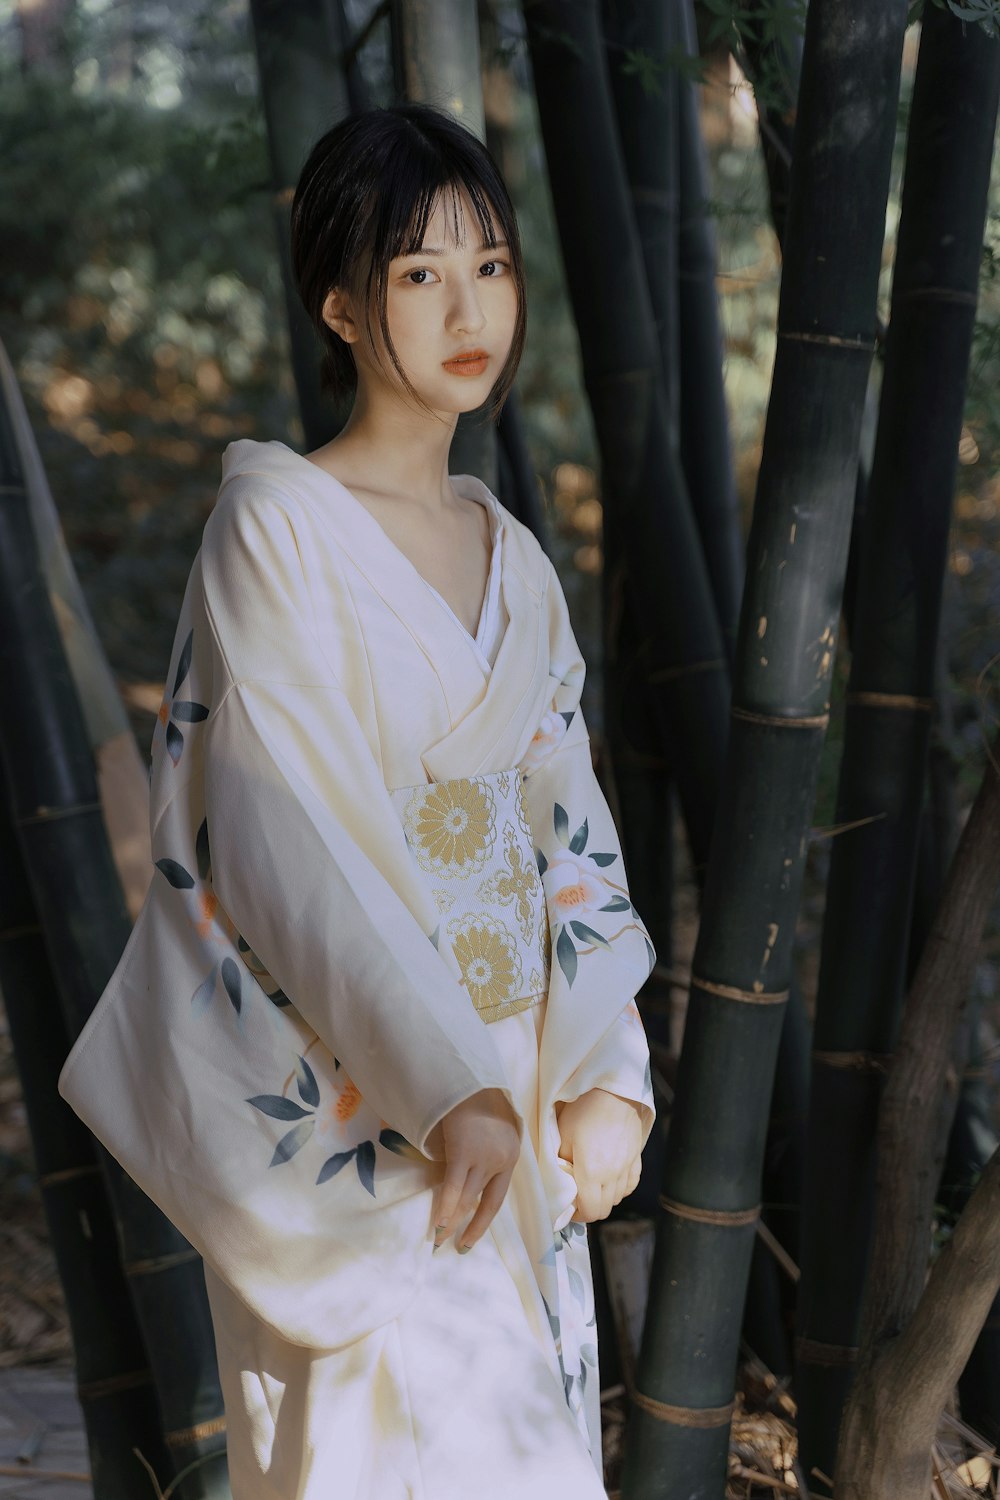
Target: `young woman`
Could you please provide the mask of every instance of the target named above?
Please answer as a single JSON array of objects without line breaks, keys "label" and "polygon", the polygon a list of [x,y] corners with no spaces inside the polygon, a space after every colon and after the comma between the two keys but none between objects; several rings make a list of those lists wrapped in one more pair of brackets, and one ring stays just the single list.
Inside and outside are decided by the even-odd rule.
[{"label": "young woman", "polygon": [[356,391],[349,422],[332,442],[304,457],[279,442],[235,442],[224,453],[222,485],[187,587],[151,758],[152,886],[124,957],[60,1078],[63,1095],[203,1255],[224,1390],[233,1500],[593,1500],[603,1494],[593,1298],[586,1229],[634,1187],[653,1114],[646,1041],[633,998],[654,961],[649,938],[629,898],[616,829],[595,777],[579,700],[585,671],[556,572],[534,538],[473,475],[448,475],[449,447],[460,412],[502,406],[524,344],[525,289],[516,222],[504,184],[483,145],[441,111],[409,104],[356,116],[327,133],[309,156],[292,206],[293,258],[301,296],[326,346],[326,384]]}]

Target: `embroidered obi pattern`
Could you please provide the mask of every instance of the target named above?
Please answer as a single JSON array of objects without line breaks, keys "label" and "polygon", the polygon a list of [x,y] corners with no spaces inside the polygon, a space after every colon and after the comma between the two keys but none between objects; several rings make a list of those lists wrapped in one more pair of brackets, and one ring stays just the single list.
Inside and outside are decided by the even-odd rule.
[{"label": "embroidered obi pattern", "polygon": [[467,777],[400,787],[390,792],[416,868],[441,916],[448,943],[442,946],[440,924],[433,938],[445,957],[449,948],[467,992],[484,1022],[490,1023],[538,1004],[547,993],[551,948],[547,911],[532,839],[532,831],[519,768]]}]

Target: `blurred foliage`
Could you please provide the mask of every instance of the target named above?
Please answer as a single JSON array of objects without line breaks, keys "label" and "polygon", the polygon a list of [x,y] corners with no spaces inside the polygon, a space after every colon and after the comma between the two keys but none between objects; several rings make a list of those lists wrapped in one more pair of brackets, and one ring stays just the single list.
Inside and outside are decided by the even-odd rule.
[{"label": "blurred foliage", "polygon": [[[154,684],[162,678],[184,582],[216,491],[222,449],[240,435],[300,442],[270,204],[266,146],[246,0],[77,0],[69,37],[70,73],[20,70],[11,0],[0,0],[0,332],[19,372],[74,557],[113,666],[125,683]],[[518,379],[536,470],[540,476],[580,639],[591,668],[586,691],[591,722],[599,730],[601,513],[599,467],[548,187],[519,9],[513,0],[488,0],[494,24],[484,61],[487,104],[522,227],[528,273],[530,334]],[[779,43],[802,27],[803,0],[700,0],[699,25],[706,56],[697,62],[717,237],[727,393],[744,525],[749,523],[773,361],[780,263],[769,219],[752,90],[722,46],[751,23]],[[982,718],[996,715],[996,622],[1000,615],[1000,421],[994,395],[1000,374],[1000,185],[994,184],[962,451],[947,603],[963,792],[969,794],[982,762]],[[909,35],[878,312],[888,318],[892,255],[917,28]],[[846,660],[839,661],[816,822],[831,824]],[[390,98],[388,31],[379,24],[360,55],[366,81],[378,103]],[[675,60],[624,52],[617,65],[640,73],[651,88]],[[374,0],[347,0],[348,16],[357,28],[371,12]],[[137,708],[134,720],[145,750],[149,722]]]}]

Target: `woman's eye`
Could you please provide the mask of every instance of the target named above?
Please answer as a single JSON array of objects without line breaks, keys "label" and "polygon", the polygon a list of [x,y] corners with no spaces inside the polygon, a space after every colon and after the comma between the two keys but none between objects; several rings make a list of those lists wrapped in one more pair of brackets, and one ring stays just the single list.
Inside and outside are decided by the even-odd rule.
[{"label": "woman's eye", "polygon": [[489,268],[489,277],[493,277],[501,273],[507,266],[507,262],[500,260],[493,260],[485,263],[480,269],[485,271]]},{"label": "woman's eye", "polygon": [[[417,276],[423,277],[430,274],[429,268],[417,268],[407,273],[406,279],[410,279]],[[410,284],[421,285],[428,284],[423,281],[416,281]]]}]

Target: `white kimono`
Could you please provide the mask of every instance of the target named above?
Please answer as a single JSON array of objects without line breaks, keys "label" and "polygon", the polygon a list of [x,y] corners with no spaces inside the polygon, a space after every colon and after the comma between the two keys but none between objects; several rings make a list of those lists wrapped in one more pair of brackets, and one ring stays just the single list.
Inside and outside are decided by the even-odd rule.
[{"label": "white kimono", "polygon": [[[224,1392],[233,1500],[449,1500],[602,1496],[599,1388],[587,1228],[572,1221],[576,1185],[559,1152],[555,1105],[598,1085],[641,1104],[645,1139],[654,1121],[647,1045],[634,999],[655,955],[628,894],[616,829],[595,775],[579,699],[585,671],[556,572],[533,536],[472,476],[452,477],[457,492],[489,506],[495,557],[476,639],[345,486],[279,442],[239,441],[225,450],[222,485],[186,590],[153,750],[150,790],[154,880],[123,957],[59,1078],[62,1095],[204,1257]],[[490,1229],[468,1255],[433,1247],[432,1200],[444,1168],[426,1155],[427,1134],[452,1106],[485,1087],[503,1088],[518,1114],[523,1148],[506,1198]]]}]

